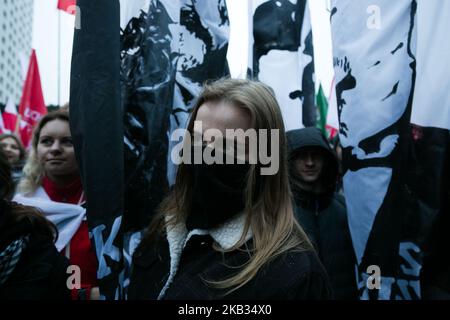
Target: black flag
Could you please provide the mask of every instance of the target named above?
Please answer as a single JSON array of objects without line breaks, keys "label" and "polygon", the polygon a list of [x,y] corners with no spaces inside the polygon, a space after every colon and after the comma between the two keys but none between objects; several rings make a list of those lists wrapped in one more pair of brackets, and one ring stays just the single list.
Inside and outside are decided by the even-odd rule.
[{"label": "black flag", "polygon": [[121,106],[119,74],[120,58],[120,35],[119,31],[120,11],[118,0],[77,0],[78,12],[81,16],[79,28],[75,31],[72,64],[70,103],[71,131],[84,189],[87,199],[87,214],[89,227],[99,263],[98,276],[102,296],[107,299],[122,298],[120,287],[123,268],[122,257],[122,238],[120,234],[123,206],[124,167],[123,162],[123,119]]}]

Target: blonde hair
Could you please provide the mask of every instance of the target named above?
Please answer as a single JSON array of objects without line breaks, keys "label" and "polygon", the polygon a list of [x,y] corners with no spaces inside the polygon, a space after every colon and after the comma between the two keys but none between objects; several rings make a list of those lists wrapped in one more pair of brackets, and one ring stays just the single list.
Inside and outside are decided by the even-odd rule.
[{"label": "blonde hair", "polygon": [[[205,86],[194,108],[187,129],[192,135],[194,123],[198,109],[206,102],[223,102],[238,106],[248,110],[251,115],[255,129],[267,129],[270,137],[270,129],[276,129],[280,130],[279,150],[280,154],[280,163],[279,170],[274,176],[260,176],[260,189],[255,193],[259,196],[254,197],[257,171],[256,165],[252,165],[248,177],[246,189],[246,205],[245,210],[246,216],[243,234],[237,244],[228,251],[241,250],[245,242],[245,237],[250,229],[253,235],[253,249],[245,249],[249,253],[250,259],[237,274],[227,279],[218,281],[206,281],[211,285],[220,289],[230,289],[227,294],[243,286],[256,276],[257,272],[272,259],[281,254],[293,250],[313,250],[312,246],[303,230],[294,218],[288,175],[286,138],[281,111],[272,91],[269,87],[261,83],[245,80],[223,79]],[[182,163],[178,170],[176,182],[173,191],[162,203],[160,215],[149,230],[148,237],[152,237],[163,225],[162,216],[167,218],[165,227],[185,222],[191,204],[192,194],[192,176]],[[215,245],[216,250],[221,250]],[[270,138],[267,144],[270,146]]]},{"label": "blonde hair", "polygon": [[41,185],[44,174],[44,169],[40,163],[37,157],[37,148],[40,137],[41,132],[43,127],[48,123],[54,120],[61,120],[69,122],[69,114],[68,110],[61,109],[51,112],[44,116],[40,121],[35,128],[33,132],[31,149],[29,153],[29,156],[23,169],[23,176],[18,185],[17,189],[19,193],[31,193],[37,190],[37,188]]}]

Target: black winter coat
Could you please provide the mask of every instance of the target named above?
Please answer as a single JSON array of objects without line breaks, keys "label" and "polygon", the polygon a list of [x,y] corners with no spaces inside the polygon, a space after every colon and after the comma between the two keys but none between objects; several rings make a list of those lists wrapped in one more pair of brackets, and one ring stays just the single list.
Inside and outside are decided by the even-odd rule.
[{"label": "black winter coat", "polygon": [[[222,253],[213,249],[214,239],[209,235],[194,235],[187,243],[182,252],[178,270],[167,290],[162,298],[170,300],[183,300],[244,299],[248,300],[275,299],[331,299],[331,290],[327,276],[314,252],[289,252],[278,257],[268,264],[247,284],[228,295],[224,296],[225,291],[207,285],[204,280],[222,280],[234,275],[238,271],[237,266],[241,266],[248,261],[248,253],[241,251]],[[170,274],[170,259],[168,240],[162,239],[155,245],[149,246],[141,245],[134,254],[131,281],[128,294],[128,299],[157,299]],[[251,239],[246,243],[251,246]]]},{"label": "black winter coat", "polygon": [[0,212],[0,251],[2,251],[13,241],[23,236],[29,235],[29,239],[28,244],[22,253],[13,271],[2,285],[0,285],[0,301],[5,300],[34,300],[38,299],[43,300],[70,300],[70,291],[67,286],[66,282],[69,275],[66,273],[69,265],[68,260],[56,250],[54,243],[49,237],[38,232],[29,219],[22,219],[18,222],[11,225],[4,220],[5,215]]},{"label": "black winter coat", "polygon": [[297,218],[318,252],[319,258],[327,271],[333,290],[334,299],[357,299],[358,297],[355,272],[356,260],[349,231],[345,203],[343,197],[337,194],[335,194],[326,201],[328,205],[324,208],[319,205],[320,199],[313,200],[313,195],[309,198],[311,201],[308,207],[297,198],[296,205],[296,212]]}]

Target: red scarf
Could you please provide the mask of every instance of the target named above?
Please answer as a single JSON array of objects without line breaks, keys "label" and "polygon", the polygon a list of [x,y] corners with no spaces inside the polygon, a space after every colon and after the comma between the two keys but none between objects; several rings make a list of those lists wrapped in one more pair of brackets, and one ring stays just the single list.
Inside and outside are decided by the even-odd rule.
[{"label": "red scarf", "polygon": [[42,180],[42,186],[52,201],[63,203],[78,204],[83,203],[79,200],[85,200],[81,198],[83,194],[83,189],[81,181],[79,177],[67,185],[65,186],[58,186],[51,180],[45,175]]},{"label": "red scarf", "polygon": [[[89,299],[90,288],[98,286],[96,274],[97,270],[97,260],[96,255],[89,238],[88,226],[87,221],[83,221],[79,228],[73,237],[70,242],[70,264],[73,265],[79,266],[81,270],[81,290],[72,290],[72,298],[75,299],[82,298]],[[52,201],[64,203],[76,204],[80,204],[84,202],[84,198],[82,185],[80,177],[74,180],[74,181],[63,187],[57,185],[47,177],[44,177],[42,181],[42,186]],[[80,293],[84,295],[84,297],[80,297]]]}]

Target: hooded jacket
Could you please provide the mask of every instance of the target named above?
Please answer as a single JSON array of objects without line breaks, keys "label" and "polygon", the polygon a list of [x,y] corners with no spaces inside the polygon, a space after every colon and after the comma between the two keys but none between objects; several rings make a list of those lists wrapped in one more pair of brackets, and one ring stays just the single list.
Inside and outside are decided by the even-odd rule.
[{"label": "hooded jacket", "polygon": [[[292,190],[295,203],[297,219],[314,245],[330,279],[335,299],[357,299],[358,295],[356,281],[356,259],[349,230],[345,202],[344,198],[335,192],[338,174],[338,163],[337,158],[320,130],[316,128],[306,128],[291,131],[287,133]],[[321,192],[315,193],[302,189],[300,185],[295,183],[295,175],[293,167],[293,162],[304,147],[318,147],[325,151],[325,163],[319,178],[322,188]]]}]

